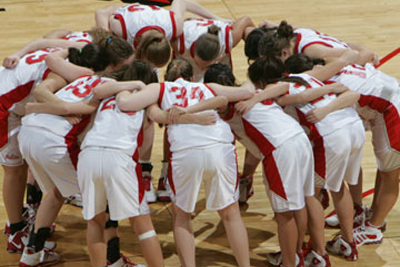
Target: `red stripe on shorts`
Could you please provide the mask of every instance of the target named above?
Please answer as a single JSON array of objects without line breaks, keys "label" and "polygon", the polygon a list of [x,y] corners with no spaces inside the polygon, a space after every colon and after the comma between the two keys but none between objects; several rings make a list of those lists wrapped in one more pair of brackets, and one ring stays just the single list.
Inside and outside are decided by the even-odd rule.
[{"label": "red stripe on shorts", "polygon": [[65,139],[65,143],[67,146],[68,154],[75,169],[76,171],[77,167],[78,156],[80,152],[80,147],[78,141],[78,135],[82,133],[88,124],[89,124],[91,116],[89,115],[83,115],[81,120],[78,124],[74,125],[64,138]]}]

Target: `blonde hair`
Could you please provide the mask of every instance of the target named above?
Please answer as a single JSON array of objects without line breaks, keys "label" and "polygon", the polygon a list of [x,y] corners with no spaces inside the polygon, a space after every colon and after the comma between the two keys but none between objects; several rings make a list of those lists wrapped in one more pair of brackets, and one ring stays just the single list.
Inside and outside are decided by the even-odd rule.
[{"label": "blonde hair", "polygon": [[140,37],[139,43],[135,53],[135,58],[144,60],[155,65],[157,67],[162,67],[166,65],[170,59],[171,55],[171,48],[169,43],[165,37],[164,34],[157,30],[149,30],[144,36]]}]

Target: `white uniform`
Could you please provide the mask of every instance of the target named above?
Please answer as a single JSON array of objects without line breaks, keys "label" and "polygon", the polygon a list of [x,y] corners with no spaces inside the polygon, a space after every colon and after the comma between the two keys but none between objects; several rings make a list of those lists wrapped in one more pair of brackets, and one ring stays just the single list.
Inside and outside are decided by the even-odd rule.
[{"label": "white uniform", "polygon": [[232,69],[231,52],[233,44],[233,38],[231,32],[231,26],[227,23],[220,21],[216,20],[198,19],[192,19],[184,22],[183,32],[177,40],[178,42],[178,52],[174,55],[179,58],[184,58],[188,60],[191,64],[193,68],[194,77],[194,81],[198,82],[202,81],[205,71],[201,71],[197,66],[194,61],[194,47],[197,40],[201,35],[207,33],[208,29],[211,25],[217,25],[220,29],[218,36],[220,44],[220,50],[216,61],[230,66]]},{"label": "white uniform", "polygon": [[114,19],[116,19],[120,22],[124,39],[133,44],[136,49],[138,44],[136,40],[138,38],[145,32],[152,29],[157,29],[163,33],[168,41],[175,38],[177,29],[176,28],[175,16],[174,12],[156,6],[146,5],[135,4],[131,5],[125,6],[116,10],[114,14]]},{"label": "white uniform", "polygon": [[62,38],[63,39],[68,41],[79,42],[83,42],[88,44],[92,42],[93,40],[92,36],[86,31],[81,31],[83,32],[74,32],[67,35]]},{"label": "white uniform", "polygon": [[19,150],[17,137],[21,123],[21,118],[25,113],[25,104],[33,99],[31,93],[33,88],[41,82],[47,75],[49,71],[43,59],[53,50],[45,49],[31,53],[24,56],[16,67],[12,69],[7,69],[0,66],[0,164],[7,166],[18,166],[23,164],[23,160]]},{"label": "white uniform", "polygon": [[305,49],[309,46],[314,44],[318,44],[333,48],[342,48],[349,49],[349,46],[345,43],[335,38],[322,33],[320,33],[311,29],[303,28],[299,28],[294,30],[294,32],[297,36],[297,40],[294,49],[294,53],[303,53]]},{"label": "white uniform", "polygon": [[400,168],[400,87],[398,81],[394,78],[374,68],[372,64],[368,64],[364,67],[357,65],[349,65],[344,68],[335,76],[330,79],[330,82],[341,82],[352,90],[362,94],[356,106],[356,109],[360,116],[364,119],[371,125],[372,141],[376,157],[379,170],[384,171],[388,171]]},{"label": "white uniform", "polygon": [[[349,107],[332,112],[319,122],[314,124],[308,122],[306,118],[306,114],[313,109],[327,105],[332,101],[336,99],[336,95],[325,95],[306,104],[300,104],[290,107],[285,110],[297,120],[303,127],[313,144],[316,174],[318,178],[325,180],[325,188],[335,192],[339,191],[344,178],[349,184],[353,185],[358,182],[358,177],[361,161],[362,149],[365,139],[365,132],[362,122],[354,109]],[[317,88],[324,85],[320,81],[306,74],[298,74],[289,76],[301,77],[311,85],[308,87],[293,83],[290,84],[289,94],[296,94],[312,88]],[[319,187],[322,181],[317,178],[316,182]]]},{"label": "white uniform", "polygon": [[[56,186],[65,198],[79,192],[76,170],[77,159],[80,149],[78,142],[78,135],[83,132],[90,121],[90,115],[84,115],[78,124],[72,125],[62,116],[40,113],[34,113],[26,116],[22,119],[22,126],[18,138],[21,152],[24,158],[27,162],[43,192],[47,192]],[[104,83],[111,79],[95,76],[83,76],[70,84],[59,90],[55,95],[64,101],[73,103],[88,100],[92,97],[92,89],[97,85]]]},{"label": "white uniform", "polygon": [[[283,112],[282,108],[273,101],[269,100],[257,104],[237,121],[239,117],[236,113],[228,122],[236,135],[240,136],[240,140],[245,144],[255,143],[262,155],[264,181],[270,201],[275,212],[283,212],[302,209],[305,205],[305,196],[310,196],[314,195],[314,165],[312,148],[309,140],[300,125],[292,118]],[[250,150],[254,156],[254,152]]]},{"label": "white uniform", "polygon": [[[169,179],[172,192],[171,199],[177,206],[186,212],[193,212],[202,181],[204,180],[206,197],[206,208],[212,210],[220,210],[238,201],[239,196],[238,187],[236,150],[233,144],[234,138],[231,132],[229,125],[220,119],[217,114],[217,123],[214,125],[206,126],[194,124],[188,124],[168,125],[167,130],[168,142],[170,146],[170,158]],[[174,105],[185,107],[197,104],[202,100],[214,97],[212,90],[202,83],[190,83],[181,78],[173,82],[161,83],[161,87],[159,99],[160,107],[165,110],[169,109]]]},{"label": "white uniform", "polygon": [[78,179],[81,190],[83,203],[83,216],[88,221],[101,212],[105,211],[108,203],[110,212],[110,218],[113,220],[120,220],[144,214],[149,213],[149,209],[146,201],[144,198],[144,187],[142,181],[141,167],[138,163],[138,148],[141,136],[141,130],[143,121],[144,111],[133,112],[129,113],[123,112],[116,105],[115,96],[102,100],[98,110],[92,129],[87,134],[81,146],[82,151],[79,155],[78,168]]}]

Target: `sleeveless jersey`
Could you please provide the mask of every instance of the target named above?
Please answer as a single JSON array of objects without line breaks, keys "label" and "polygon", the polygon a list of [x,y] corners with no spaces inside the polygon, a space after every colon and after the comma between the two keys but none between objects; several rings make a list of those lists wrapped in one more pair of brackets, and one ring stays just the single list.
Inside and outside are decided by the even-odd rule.
[{"label": "sleeveless jersey", "polygon": [[[43,128],[57,135],[62,136],[72,135],[75,137],[82,132],[90,121],[90,116],[82,116],[81,122],[76,125],[72,125],[67,121],[65,117],[61,116],[43,113],[32,113],[22,118],[22,125],[37,127]],[[62,100],[67,102],[74,103],[89,100],[93,96],[92,91],[94,87],[112,79],[100,77],[95,75],[91,76],[84,76],[76,80],[58,91],[55,95]]]},{"label": "sleeveless jersey", "polygon": [[[306,114],[310,111],[316,108],[325,106],[337,98],[335,94],[327,94],[308,103],[302,104],[297,104],[294,106],[284,109],[301,124],[312,141],[344,127],[349,124],[356,122],[360,119],[354,109],[350,107],[340,109],[330,113],[320,121],[314,124],[310,123],[306,120]],[[310,86],[305,86],[290,82],[288,94],[297,94],[307,90],[311,90],[314,88],[318,88],[324,85],[324,84],[308,74],[291,74],[290,77],[300,77],[304,80],[309,83]]]},{"label": "sleeveless jersey", "polygon": [[322,33],[320,33],[311,29],[303,28],[299,28],[294,30],[294,32],[297,36],[297,40],[294,49],[294,53],[303,53],[306,48],[311,45],[316,44],[320,44],[328,47],[335,48],[342,48],[349,49],[349,46],[345,43],[335,38]]},{"label": "sleeveless jersey", "polygon": [[116,104],[116,99],[114,95],[102,101],[99,107],[92,127],[85,137],[81,147],[82,149],[90,147],[103,147],[119,149],[132,157],[139,145],[138,142],[139,134],[142,127],[144,113],[144,109],[136,112],[124,112],[120,110]]},{"label": "sleeveless jersey", "polygon": [[183,31],[177,40],[178,44],[178,52],[174,55],[178,57],[182,57],[186,59],[190,62],[193,67],[194,79],[196,81],[200,81],[204,75],[204,71],[201,71],[196,65],[193,59],[194,57],[194,47],[197,40],[201,35],[207,33],[209,26],[214,25],[218,26],[220,29],[218,36],[220,44],[220,50],[217,58],[217,62],[229,65],[232,69],[231,53],[233,42],[233,38],[231,32],[231,25],[221,21],[216,20],[200,19],[191,19],[184,22]]},{"label": "sleeveless jersey", "polygon": [[93,40],[92,36],[86,31],[81,31],[83,32],[74,32],[63,37],[62,39],[69,41],[78,42],[83,42],[88,44],[92,42]]},{"label": "sleeveless jersey", "polygon": [[[183,124],[169,125],[167,129],[168,139],[171,152],[175,152],[181,150],[194,147],[211,145],[218,143],[231,143],[235,140],[228,124],[221,119],[217,113],[217,124],[207,126],[195,124]],[[202,83],[191,83],[180,78],[173,82],[169,82],[161,83],[159,102],[161,109],[166,110],[170,109],[173,105],[184,107],[195,105],[201,101],[214,97],[215,95],[211,89],[206,85]]]},{"label": "sleeveless jersey", "polygon": [[124,39],[133,44],[136,49],[137,45],[137,38],[147,31],[153,29],[157,29],[163,33],[168,41],[175,38],[177,29],[176,28],[175,17],[174,12],[156,6],[146,5],[134,4],[118,8],[114,14],[114,18],[120,22]]},{"label": "sleeveless jersey", "polygon": [[42,81],[47,75],[50,70],[47,67],[44,60],[47,55],[55,49],[43,49],[28,54],[23,57],[15,68],[11,69],[7,69],[3,67],[0,67],[0,109],[2,114],[1,117],[7,115],[12,112],[20,116],[24,116],[24,107],[27,102],[33,99],[31,93],[32,89]]},{"label": "sleeveless jersey", "polygon": [[[249,139],[256,144],[259,149],[264,156],[270,154],[275,149],[293,137],[304,132],[301,126],[290,116],[283,112],[282,108],[273,101],[271,100],[265,100],[264,102],[258,103],[250,110],[242,116],[241,123],[243,127],[239,125],[232,125],[229,120],[228,122],[235,134],[239,136],[241,140]],[[249,143],[249,141],[244,141],[244,144]],[[263,90],[256,90],[257,93]],[[255,154],[250,150],[254,156]]]}]

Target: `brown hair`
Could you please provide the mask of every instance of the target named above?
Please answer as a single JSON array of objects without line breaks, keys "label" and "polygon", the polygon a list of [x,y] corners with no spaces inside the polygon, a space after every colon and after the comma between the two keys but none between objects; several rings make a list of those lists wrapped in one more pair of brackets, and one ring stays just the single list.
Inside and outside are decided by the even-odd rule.
[{"label": "brown hair", "polygon": [[115,37],[115,35],[113,33],[102,28],[96,27],[92,27],[88,32],[88,33],[92,38],[94,43],[98,43],[100,40],[109,38],[110,37]]},{"label": "brown hair", "polygon": [[281,56],[283,49],[290,47],[290,43],[292,39],[296,36],[291,25],[290,25],[285,21],[281,21],[280,25],[273,31],[266,33],[260,40],[258,44],[258,51],[260,56],[265,56],[269,55],[276,56]]},{"label": "brown hair", "polygon": [[135,60],[129,65],[125,65],[118,70],[107,74],[106,76],[114,79],[118,81],[123,81],[140,80],[146,84],[152,83],[157,81],[157,79],[156,75],[153,71],[149,64],[141,60]]},{"label": "brown hair", "polygon": [[285,77],[285,68],[284,64],[280,58],[275,56],[266,56],[258,59],[252,64],[250,66],[248,70],[248,75],[253,84],[261,87],[265,87],[266,85],[280,81],[290,82],[295,83],[306,86],[310,85],[300,77]]},{"label": "brown hair", "polygon": [[99,46],[103,48],[107,51],[108,56],[112,65],[117,65],[119,64],[130,57],[133,53],[133,48],[131,44],[130,44],[125,40],[119,37],[115,36],[111,36],[107,38],[103,38],[98,41]]},{"label": "brown hair", "polygon": [[206,61],[210,61],[215,59],[218,55],[220,50],[220,44],[218,36],[220,29],[217,25],[212,25],[207,28],[208,29],[207,33],[202,34],[196,41],[195,43],[194,50],[195,54],[199,56],[202,60]]},{"label": "brown hair", "polygon": [[70,47],[68,50],[69,54],[68,55],[68,60],[72,63],[79,66],[90,68],[92,68],[95,72],[104,70],[110,63],[109,57],[105,49],[94,43],[86,45],[81,49]]},{"label": "brown hair", "polygon": [[174,81],[178,78],[181,77],[186,80],[190,81],[193,75],[193,69],[191,65],[187,60],[183,59],[175,59],[168,64],[165,76],[165,80],[168,81]]},{"label": "brown hair", "polygon": [[145,60],[153,64],[157,67],[162,67],[166,65],[170,59],[171,55],[171,48],[169,43],[165,37],[164,34],[157,30],[149,30],[145,35],[141,37],[137,48],[135,54],[135,58]]}]

